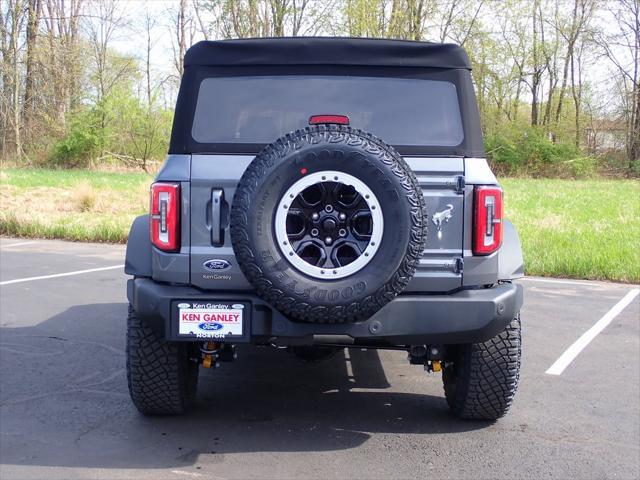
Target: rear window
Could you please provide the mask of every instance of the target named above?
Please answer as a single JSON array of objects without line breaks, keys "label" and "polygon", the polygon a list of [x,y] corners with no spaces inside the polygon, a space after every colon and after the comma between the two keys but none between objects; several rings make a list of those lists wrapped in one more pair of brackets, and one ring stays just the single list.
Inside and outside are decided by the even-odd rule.
[{"label": "rear window", "polygon": [[288,132],[308,126],[309,116],[323,114],[348,115],[351,126],[370,132],[392,145],[413,146],[458,146],[463,140],[462,123],[455,84],[447,81],[382,77],[340,76],[258,76],[206,78],[201,82],[192,129],[192,137],[196,142],[206,144],[230,143],[247,144],[267,144]]}]

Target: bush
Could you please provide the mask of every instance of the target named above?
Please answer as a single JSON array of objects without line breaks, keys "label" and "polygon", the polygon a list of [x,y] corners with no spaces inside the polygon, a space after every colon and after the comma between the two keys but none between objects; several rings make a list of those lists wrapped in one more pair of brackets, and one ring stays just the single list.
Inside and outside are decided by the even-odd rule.
[{"label": "bush", "polygon": [[594,157],[584,156],[579,156],[571,160],[566,161],[561,164],[564,168],[564,172],[560,171],[560,176],[565,178],[565,176],[577,179],[593,177],[596,172],[598,163]]},{"label": "bush", "polygon": [[173,117],[172,112],[158,107],[150,107],[141,103],[138,99],[124,93],[119,96],[110,98],[108,104],[110,115],[110,134],[105,140],[105,148],[116,155],[129,166],[137,166],[147,171],[148,167],[147,163],[154,159],[162,159],[166,155]]},{"label": "bush", "polygon": [[93,209],[96,203],[97,194],[93,187],[87,182],[83,182],[79,184],[74,193],[74,198],[76,202],[78,210],[81,212],[87,212]]},{"label": "bush", "polygon": [[69,131],[66,136],[54,144],[52,153],[49,162],[55,166],[60,167],[87,167],[98,151],[101,143],[101,138],[99,132],[97,114],[96,110],[92,109],[78,116],[72,123]]},{"label": "bush", "polygon": [[54,144],[48,162],[50,166],[61,167],[89,167],[99,157],[98,161],[102,162],[114,159],[128,167],[140,167],[146,171],[149,162],[163,158],[167,151],[172,122],[172,112],[159,107],[145,105],[128,90],[114,88],[112,92],[95,106],[90,108],[86,107],[75,113],[74,119],[70,124],[65,136]]},{"label": "bush", "polygon": [[530,176],[553,177],[585,178],[594,174],[597,166],[594,158],[583,156],[580,151],[575,145],[566,143],[555,143],[540,129],[532,128],[511,132],[490,134],[485,137],[485,148],[492,166],[499,175],[508,176]]}]

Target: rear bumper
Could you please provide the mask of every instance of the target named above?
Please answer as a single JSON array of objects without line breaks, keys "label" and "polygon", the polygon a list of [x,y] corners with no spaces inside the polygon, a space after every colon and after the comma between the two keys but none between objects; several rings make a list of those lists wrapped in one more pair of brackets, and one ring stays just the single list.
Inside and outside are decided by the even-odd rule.
[{"label": "rear bumper", "polygon": [[255,344],[272,343],[284,345],[305,344],[324,344],[378,346],[473,343],[487,340],[501,332],[521,308],[523,301],[522,285],[507,283],[488,288],[462,290],[451,294],[439,295],[400,295],[366,321],[350,324],[317,324],[293,322],[252,293],[233,293],[206,291],[191,287],[162,284],[147,278],[136,278],[128,281],[127,296],[136,311],[153,328],[172,340],[186,340],[176,336],[172,315],[172,302],[181,299],[209,301],[213,300],[247,302],[251,303],[251,314],[246,336],[242,341]]}]

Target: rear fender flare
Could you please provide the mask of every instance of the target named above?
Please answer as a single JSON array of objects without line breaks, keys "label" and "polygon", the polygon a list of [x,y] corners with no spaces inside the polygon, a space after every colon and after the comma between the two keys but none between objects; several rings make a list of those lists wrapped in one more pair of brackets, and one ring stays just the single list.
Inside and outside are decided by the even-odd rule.
[{"label": "rear fender flare", "polygon": [[152,245],[149,236],[149,215],[137,216],[131,227],[126,247],[125,268],[125,274],[132,275],[138,277],[152,277]]},{"label": "rear fender flare", "polygon": [[519,237],[515,227],[511,222],[503,219],[503,240],[502,245],[499,251],[498,260],[498,280],[513,280],[524,276],[524,264],[522,251]]}]

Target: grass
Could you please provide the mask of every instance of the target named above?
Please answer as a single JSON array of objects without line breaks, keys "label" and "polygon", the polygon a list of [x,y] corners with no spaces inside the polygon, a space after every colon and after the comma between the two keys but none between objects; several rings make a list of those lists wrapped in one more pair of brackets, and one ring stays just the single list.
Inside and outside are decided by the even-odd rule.
[{"label": "grass", "polygon": [[501,182],[506,192],[505,199],[506,215],[517,227],[523,247],[527,275],[534,275],[622,281],[640,283],[640,182],[636,180],[604,180],[506,179]]},{"label": "grass", "polygon": [[130,172],[120,173],[76,170],[14,169],[0,169],[0,178],[2,193],[0,201],[0,234],[25,237],[58,238],[70,240],[119,243],[126,241],[130,225],[135,217],[146,212],[148,208],[148,189],[152,179],[151,175]]},{"label": "grass", "polygon": [[[632,180],[603,180],[504,179],[502,183],[506,193],[506,216],[517,226],[523,246],[527,274],[534,275],[609,280],[640,283],[640,182]],[[105,242],[125,242],[131,222],[136,216],[146,212],[148,205],[148,187],[153,179],[149,174],[128,172],[122,173],[72,170],[16,169],[0,169],[1,194],[0,199],[0,234],[17,236]]]}]

